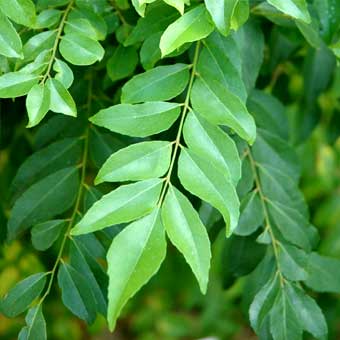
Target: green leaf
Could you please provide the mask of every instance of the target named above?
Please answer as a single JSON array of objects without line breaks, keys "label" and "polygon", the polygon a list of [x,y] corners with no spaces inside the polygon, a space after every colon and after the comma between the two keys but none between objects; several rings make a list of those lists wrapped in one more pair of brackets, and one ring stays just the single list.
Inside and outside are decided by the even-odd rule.
[{"label": "green leaf", "polygon": [[43,251],[49,248],[56,241],[60,234],[63,229],[65,228],[66,224],[65,220],[52,220],[46,222],[40,223],[34,226],[31,230],[32,243],[34,247],[38,250]]},{"label": "green leaf", "polygon": [[294,281],[306,280],[308,276],[305,269],[307,265],[307,254],[303,251],[293,246],[287,244],[279,243],[278,261],[279,261],[280,268],[285,277],[289,280]]},{"label": "green leaf", "polygon": [[113,152],[115,152],[124,147],[130,142],[129,138],[124,137],[120,135],[115,134],[108,131],[103,132],[102,129],[98,128],[93,125],[90,126],[89,141],[89,154],[91,159],[96,167],[100,168]]},{"label": "green leaf", "polygon": [[149,101],[160,101],[172,99],[182,93],[185,89],[189,80],[189,67],[185,64],[175,64],[173,65],[159,66],[143,73],[135,76],[124,85],[122,89],[122,95],[121,99],[123,103],[130,103],[130,104]]},{"label": "green leaf", "polygon": [[48,66],[52,54],[52,50],[44,50],[31,62],[27,64],[19,70],[21,74],[22,73],[40,75],[44,72]]},{"label": "green leaf", "polygon": [[23,58],[22,47],[22,43],[20,37],[16,31],[12,24],[7,18],[7,17],[0,12],[0,54],[10,58]]},{"label": "green leaf", "polygon": [[[110,330],[113,331],[118,316],[122,308],[126,303],[158,270],[165,257],[166,251],[166,243],[164,229],[160,219],[159,208],[153,210],[150,214],[139,220],[130,224],[119,234],[114,238],[107,255],[109,281],[108,294],[108,298],[109,304],[107,317]],[[128,253],[125,249],[129,249]]]},{"label": "green leaf", "polygon": [[242,58],[236,39],[233,34],[225,37],[217,32],[214,32],[203,41],[204,46],[199,56],[197,67],[197,71],[200,76],[208,81],[214,80],[218,82],[228,89],[231,92],[240,98],[242,102],[245,102],[247,97],[247,90],[244,82],[242,78]]},{"label": "green leaf", "polygon": [[61,82],[57,79],[49,78],[46,83],[47,88],[48,88],[50,96],[50,108],[53,112],[60,113],[71,116],[76,116],[77,112],[76,105],[72,97],[69,92]]},{"label": "green leaf", "polygon": [[133,47],[124,47],[120,45],[116,47],[112,55],[108,60],[106,66],[107,72],[111,80],[114,81],[120,80],[132,75],[138,63],[138,55],[136,49]]},{"label": "green leaf", "polygon": [[16,284],[0,302],[0,309],[6,316],[10,317],[14,317],[20,314],[25,311],[34,300],[39,296],[43,289],[45,285],[46,281],[46,273],[38,273],[32,275],[28,277]]},{"label": "green leaf", "polygon": [[306,229],[309,225],[307,220],[302,216],[300,212],[285,205],[275,201],[268,200],[268,210],[276,226],[280,231],[285,239],[298,246],[302,247],[303,249],[310,250],[311,246]]},{"label": "green leaf", "polygon": [[260,332],[264,322],[273,305],[279,290],[279,280],[278,275],[276,275],[270,279],[257,293],[250,307],[249,312],[249,317],[251,325],[256,332]]},{"label": "green leaf", "polygon": [[12,192],[16,193],[36,182],[42,178],[56,171],[71,165],[76,165],[80,159],[82,150],[82,141],[77,138],[64,138],[66,139],[61,139],[34,153],[25,160],[20,166],[12,183]]},{"label": "green leaf", "polygon": [[180,104],[163,102],[150,102],[146,103],[133,105],[131,104],[119,104],[99,111],[97,114],[90,118],[90,121],[95,124],[106,128],[112,131],[135,137],[144,137],[158,133],[168,129],[178,117],[181,111]]},{"label": "green leaf", "polygon": [[52,27],[58,23],[62,14],[62,11],[52,8],[41,11],[37,17],[36,21],[35,28],[39,29],[44,28],[48,28]]},{"label": "green leaf", "polygon": [[184,123],[183,132],[185,141],[189,148],[202,157],[214,163],[214,166],[223,173],[230,177],[231,180],[235,185],[241,177],[241,163],[235,143],[227,134],[218,127],[211,124],[194,112],[189,112]]},{"label": "green leaf", "polygon": [[34,340],[38,339],[45,340],[47,339],[46,324],[42,311],[42,309],[41,305],[34,307],[29,310],[25,318],[25,319],[27,326],[24,327],[19,334],[18,339],[19,340]]},{"label": "green leaf", "polygon": [[[259,25],[256,21],[249,20],[234,34],[234,38],[238,46],[238,49],[240,52],[242,64],[242,76],[246,89],[250,92],[255,87],[255,83],[257,79],[263,62],[264,54],[264,36],[262,31]],[[249,10],[247,7],[247,11]]]},{"label": "green leaf", "polygon": [[[96,304],[96,310],[105,316],[107,311],[107,301],[106,297],[107,293],[107,277],[105,273],[90,250],[80,241],[73,239],[70,245],[70,258],[71,266],[76,269],[86,278],[88,283],[91,288]],[[106,286],[102,287],[101,285]]]},{"label": "green leaf", "polygon": [[312,334],[316,338],[320,339],[324,339],[327,335],[328,331],[327,324],[324,316],[320,308],[315,301],[315,300],[308,296],[302,289],[295,285],[287,285],[287,294],[291,302],[292,300],[294,304],[294,310],[296,314],[300,324],[302,328]]},{"label": "green leaf", "polygon": [[275,7],[279,10],[283,12],[296,19],[299,19],[307,23],[309,23],[311,19],[308,11],[307,4],[305,0],[267,0],[269,4],[273,5]]},{"label": "green leaf", "polygon": [[30,90],[26,98],[26,107],[29,121],[26,127],[30,128],[38,125],[45,116],[49,110],[50,104],[50,92],[46,86],[42,84],[35,84]]},{"label": "green leaf", "polygon": [[308,273],[308,277],[304,284],[316,291],[321,292],[325,292],[340,293],[340,273],[338,269],[340,264],[340,260],[333,258],[319,255],[313,252],[309,255],[308,260],[308,265],[306,269]]},{"label": "green leaf", "polygon": [[154,68],[155,64],[161,59],[161,52],[159,48],[159,44],[162,33],[163,32],[157,32],[147,37],[143,43],[140,50],[140,61],[144,69],[147,70]]},{"label": "green leaf", "polygon": [[92,323],[94,321],[96,314],[94,297],[91,288],[88,283],[87,279],[80,273],[70,265],[66,263],[61,263],[58,273],[58,284],[61,290],[62,294],[62,300],[65,306],[74,314],[80,318],[87,321],[88,323]]},{"label": "green leaf", "polygon": [[199,283],[200,289],[203,294],[206,293],[209,276],[210,260],[211,256],[210,247],[210,243],[206,229],[201,221],[199,216],[189,201],[184,195],[171,185],[170,185],[162,207],[162,220],[166,230],[167,234],[171,241],[183,255],[190,266]]},{"label": "green leaf", "polygon": [[74,78],[73,73],[71,69],[66,63],[59,59],[55,58],[55,61],[53,65],[53,70],[57,72],[54,78],[61,82],[66,89],[67,89],[72,85]]},{"label": "green leaf", "polygon": [[231,18],[231,29],[237,31],[242,25],[246,23],[249,18],[250,11],[249,6],[249,0],[244,0],[242,1],[238,1],[238,2],[235,7],[234,10],[233,14]]},{"label": "green leaf", "polygon": [[155,33],[162,31],[179,16],[178,12],[173,9],[162,2],[155,2],[149,6],[144,18],[139,18],[137,24],[132,31],[124,43],[125,46],[129,46],[145,40],[148,37]]},{"label": "green leaf", "polygon": [[135,181],[155,178],[164,175],[170,164],[170,160],[172,148],[171,143],[163,141],[148,141],[131,145],[116,152],[109,157],[100,170],[95,180],[95,184],[107,181],[111,182],[122,181]]},{"label": "green leaf", "polygon": [[162,186],[163,181],[159,179],[152,179],[122,186],[105,195],[90,208],[79,223],[73,228],[71,234],[74,235],[80,235],[95,231],[113,225],[132,221],[149,213],[156,205]]},{"label": "green leaf", "polygon": [[86,36],[76,33],[68,33],[63,36],[59,45],[59,50],[61,54],[66,60],[72,64],[82,66],[94,64],[96,61],[100,61],[103,57],[105,52],[103,48],[100,43]]},{"label": "green leaf", "polygon": [[[67,19],[69,20],[80,19],[85,19],[90,22],[91,26],[93,27],[96,32],[97,38],[96,40],[104,40],[106,36],[107,32],[107,25],[105,21],[103,16],[98,13],[97,13],[91,8],[82,6],[82,8],[74,8],[69,14]],[[90,2],[93,3],[93,1]]]},{"label": "green leaf", "polygon": [[69,20],[67,20],[64,30],[65,34],[79,34],[87,37],[94,40],[99,40],[100,36],[96,30],[86,18],[72,18]]},{"label": "green leaf", "polygon": [[225,35],[229,33],[231,26],[231,20],[235,10],[236,6],[239,2],[239,0],[205,0],[205,5],[211,16],[213,20],[215,25],[220,32]]},{"label": "green leaf", "polygon": [[26,26],[30,27],[34,27],[36,19],[35,7],[34,3],[30,0],[16,0],[10,1],[4,0],[0,0],[0,8],[2,12],[12,20],[17,23]]},{"label": "green leaf", "polygon": [[279,292],[273,307],[270,314],[270,330],[274,340],[302,340],[302,329],[299,323],[299,321],[295,313],[296,306],[294,301],[290,301],[286,293],[285,288]]},{"label": "green leaf", "polygon": [[32,87],[38,82],[39,76],[32,74],[27,74],[19,72],[10,72],[4,74],[0,76],[0,98],[13,98],[22,96],[27,94]]},{"label": "green leaf", "polygon": [[33,36],[24,44],[23,51],[26,60],[32,60],[36,58],[42,51],[53,49],[52,48],[55,42],[57,34],[57,32],[53,30],[54,31],[47,31],[39,33]]},{"label": "green leaf", "polygon": [[182,16],[170,25],[168,27],[163,34],[160,41],[160,46],[162,57],[172,52],[184,44],[188,42],[192,42],[203,39],[209,35],[214,29],[214,27],[210,20],[210,16],[203,4],[187,12]]},{"label": "green leaf", "polygon": [[228,178],[214,167],[210,162],[191,151],[184,148],[182,148],[178,163],[178,176],[184,188],[208,203],[220,211],[226,224],[226,233],[229,237],[235,228],[236,228],[239,216],[239,201],[234,187]]},{"label": "green leaf", "polygon": [[24,230],[32,225],[43,221],[62,213],[71,207],[75,199],[78,190],[79,182],[79,178],[77,168],[73,167],[69,167],[58,171],[42,179],[27,189],[18,199],[14,204],[8,224],[8,237],[10,240],[15,238],[19,232]]},{"label": "green leaf", "polygon": [[255,190],[246,195],[241,202],[240,210],[241,212],[239,222],[237,227],[235,230],[235,234],[244,236],[249,235],[256,231],[264,222],[264,216],[263,207],[258,192]]},{"label": "green leaf", "polygon": [[184,7],[186,2],[187,4],[187,1],[183,0],[164,0],[164,2],[168,4],[168,5],[173,7],[177,9],[182,16],[184,13]]},{"label": "green leaf", "polygon": [[219,83],[215,81],[208,82],[200,76],[194,83],[191,93],[191,100],[194,110],[201,114],[209,121],[214,124],[225,125],[233,129],[241,137],[251,144],[254,142],[256,135],[256,128],[255,123],[252,117],[248,112],[245,106],[240,99]]}]

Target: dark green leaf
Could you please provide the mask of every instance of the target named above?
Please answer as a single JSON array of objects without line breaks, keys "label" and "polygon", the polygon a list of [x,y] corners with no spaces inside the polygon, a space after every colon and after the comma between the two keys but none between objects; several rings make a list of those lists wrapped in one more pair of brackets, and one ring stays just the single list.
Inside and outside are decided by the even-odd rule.
[{"label": "dark green leaf", "polygon": [[1,311],[8,317],[14,317],[20,314],[25,311],[34,300],[39,296],[43,289],[45,285],[46,281],[46,273],[38,273],[30,276],[16,284],[1,301],[0,306]]},{"label": "dark green leaf", "polygon": [[80,318],[87,321],[88,323],[92,323],[94,320],[96,315],[95,302],[93,294],[90,286],[86,278],[80,273],[70,265],[66,263],[62,263],[59,269],[58,274],[58,284],[61,290],[62,294],[62,300],[65,306],[74,314]]}]

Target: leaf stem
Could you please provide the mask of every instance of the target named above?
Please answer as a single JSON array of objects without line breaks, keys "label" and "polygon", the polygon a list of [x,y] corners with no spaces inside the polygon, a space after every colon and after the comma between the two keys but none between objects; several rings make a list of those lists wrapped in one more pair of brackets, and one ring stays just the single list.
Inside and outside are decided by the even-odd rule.
[{"label": "leaf stem", "polygon": [[46,80],[50,75],[53,63],[55,59],[59,41],[63,32],[63,29],[65,25],[67,17],[69,13],[72,8],[74,1],[75,0],[71,0],[65,10],[63,15],[60,21],[59,26],[57,30],[57,34],[54,43],[52,50],[52,54],[46,71],[41,81],[42,84],[44,84]]},{"label": "leaf stem", "polygon": [[183,104],[183,108],[176,138],[174,142],[174,148],[171,159],[170,165],[167,173],[165,177],[165,181],[163,185],[162,190],[159,201],[158,200],[158,205],[161,206],[165,196],[168,187],[170,183],[172,173],[179,147],[180,147],[180,141],[182,133],[184,123],[186,115],[189,109],[190,96],[194,80],[196,73],[196,69],[199,53],[200,45],[200,41],[198,41],[195,49],[190,78],[187,92],[185,100]]},{"label": "leaf stem", "polygon": [[273,248],[274,255],[277,265],[278,274],[280,278],[280,283],[283,288],[285,281],[280,267],[279,258],[279,251],[277,246],[278,242],[274,234],[271,224],[267,207],[266,202],[266,198],[262,190],[260,179],[257,170],[257,165],[252,155],[249,146],[246,152],[249,159],[254,176],[256,188],[259,194],[264,215],[266,225],[264,230],[268,230],[271,239],[271,243]]}]

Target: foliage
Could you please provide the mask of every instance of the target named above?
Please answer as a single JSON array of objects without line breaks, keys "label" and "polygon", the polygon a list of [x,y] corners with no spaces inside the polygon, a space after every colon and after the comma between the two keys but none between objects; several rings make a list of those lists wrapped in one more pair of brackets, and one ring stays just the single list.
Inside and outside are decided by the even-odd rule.
[{"label": "foliage", "polygon": [[[120,317],[148,318],[148,306],[141,311],[142,295],[127,303],[144,285],[141,294],[156,297],[161,286],[175,299],[184,292],[196,291],[192,304],[204,315],[211,315],[199,331],[158,330],[144,337],[168,339],[212,335],[226,338],[234,334],[233,326],[222,328],[212,319],[224,317],[225,289],[243,302],[242,310],[236,304],[229,309],[242,314],[260,339],[288,340],[302,339],[305,331],[317,339],[325,339],[333,322],[327,307],[325,316],[317,301],[319,294],[340,293],[338,230],[339,182],[339,83],[340,5],[337,0],[230,0],[204,1],[166,0],[162,1],[124,0],[30,0],[0,1],[0,85],[2,134],[0,163],[1,179],[0,221],[4,254],[3,273],[12,261],[6,255],[17,238],[40,265],[31,267],[21,281],[14,275],[0,304],[1,312],[9,318],[27,312],[18,339],[46,339],[47,335],[58,338],[44,317],[44,309],[59,301],[78,318],[89,324],[101,324],[99,314],[106,318],[109,331],[120,330]],[[188,265],[178,264],[178,251]],[[323,228],[321,242],[315,225]],[[191,283],[189,266],[198,284]],[[168,271],[173,265],[184,275]],[[26,110],[28,119],[21,113]]]}]

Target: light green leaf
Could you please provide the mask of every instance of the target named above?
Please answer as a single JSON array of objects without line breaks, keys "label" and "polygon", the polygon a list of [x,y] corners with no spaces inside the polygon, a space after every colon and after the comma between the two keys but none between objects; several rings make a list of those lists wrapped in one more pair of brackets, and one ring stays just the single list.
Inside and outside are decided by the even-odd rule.
[{"label": "light green leaf", "polygon": [[49,91],[50,97],[50,108],[53,112],[60,113],[71,116],[77,116],[77,111],[75,103],[72,97],[69,92],[61,82],[57,79],[49,78],[46,83],[46,85]]},{"label": "light green leaf", "polygon": [[35,84],[30,90],[26,98],[26,107],[29,121],[26,127],[30,128],[31,127],[38,125],[47,113],[50,107],[50,93],[48,89],[45,85],[41,84]]},{"label": "light green leaf", "polygon": [[308,276],[305,269],[307,266],[307,254],[303,251],[293,246],[287,244],[279,243],[278,259],[281,271],[288,280],[295,281],[306,280]]},{"label": "light green leaf", "polygon": [[324,316],[320,308],[315,301],[315,300],[308,296],[302,289],[297,286],[293,285],[287,285],[287,294],[290,300],[294,305],[294,310],[298,318],[299,322],[303,329],[307,331],[312,334],[315,338],[322,339],[326,338],[328,331],[327,324]]},{"label": "light green leaf", "polygon": [[64,30],[65,34],[78,34],[83,35],[91,39],[95,40],[99,40],[100,36],[96,30],[87,19],[83,18],[72,18],[68,20],[67,21]]},{"label": "light green leaf", "polygon": [[339,272],[340,261],[337,259],[329,257],[319,255],[313,252],[309,255],[308,260],[308,265],[306,269],[308,273],[308,277],[304,284],[316,291],[321,292],[325,292],[340,293],[340,270]]},{"label": "light green leaf", "polygon": [[57,34],[57,32],[53,30],[54,31],[45,31],[37,34],[33,36],[24,44],[23,48],[23,52],[26,60],[33,60],[42,52],[46,50],[52,49],[53,45],[54,45]]},{"label": "light green leaf", "polygon": [[34,3],[30,0],[14,0],[10,1],[6,0],[0,0],[0,8],[3,13],[16,23],[33,28],[35,25],[36,18],[35,7]]},{"label": "light green leaf", "polygon": [[90,118],[90,121],[95,124],[106,128],[112,131],[135,137],[145,137],[167,130],[175,121],[178,117],[181,110],[180,105],[176,103],[158,102],[148,102],[146,103],[133,105],[129,104],[120,104],[99,111],[97,114]]},{"label": "light green leaf", "polygon": [[41,305],[40,305],[30,309],[26,315],[25,320],[27,325],[21,331],[18,336],[18,340],[37,340],[35,339],[43,340],[47,340],[46,323],[42,311]]},{"label": "light green leaf", "polygon": [[31,230],[32,243],[34,247],[38,250],[43,251],[49,248],[56,241],[66,224],[65,220],[53,220],[41,223],[34,226]]},{"label": "light green leaf", "polygon": [[146,3],[143,3],[139,0],[131,0],[134,7],[137,12],[140,16],[144,17],[145,13],[146,5]]},{"label": "light green leaf", "polygon": [[153,209],[157,203],[162,186],[163,181],[159,179],[151,179],[131,184],[123,185],[109,193],[105,195],[92,206],[77,225],[72,230],[71,235],[79,235],[84,234],[105,228],[109,226],[132,221],[145,215]]},{"label": "light green leaf", "polygon": [[45,69],[47,68],[52,54],[52,50],[45,50],[39,54],[33,61],[27,64],[23,67],[19,69],[20,73],[33,74],[37,75],[37,76],[42,74]]},{"label": "light green leaf", "polygon": [[299,19],[307,23],[309,23],[311,19],[308,11],[307,4],[305,0],[267,0],[269,4],[273,5],[275,7],[279,10],[283,12],[296,19]]},{"label": "light green leaf", "polygon": [[210,261],[211,255],[209,238],[205,227],[201,221],[199,216],[189,201],[184,195],[171,185],[170,185],[162,207],[162,220],[168,236],[173,244],[174,244],[183,255],[190,266],[199,283],[201,291],[204,295],[206,293],[209,276]]},{"label": "light green leaf", "polygon": [[[165,257],[166,251],[166,243],[164,229],[160,217],[159,210],[157,207],[152,213],[137,221],[129,225],[114,238],[107,254],[108,270],[109,279],[108,296],[109,304],[107,317],[110,330],[113,331],[118,316],[122,308],[126,303],[158,270]],[[130,250],[127,253],[126,249]]]},{"label": "light green leaf", "polygon": [[241,137],[251,144],[255,141],[256,133],[256,128],[255,123],[252,117],[248,112],[246,107],[240,99],[219,83],[215,81],[207,81],[200,77],[194,83],[191,93],[191,101],[194,109],[209,121],[214,124],[225,125],[233,129]]},{"label": "light green leaf", "polygon": [[239,2],[239,0],[205,0],[205,5],[211,16],[217,28],[222,34],[226,35],[230,32],[231,20],[235,10],[236,6]]},{"label": "light green leaf", "polygon": [[184,13],[184,8],[186,1],[184,0],[162,0],[166,3],[170,6],[171,6],[177,9],[180,13],[182,16]]},{"label": "light green leaf", "polygon": [[280,285],[279,284],[279,280],[278,275],[276,275],[268,281],[257,293],[255,297],[250,306],[249,313],[249,317],[251,325],[256,332],[260,332],[264,322],[274,303],[276,297],[278,293]]},{"label": "light green leaf", "polygon": [[38,273],[32,275],[28,277],[16,284],[0,302],[0,309],[6,316],[10,317],[14,317],[20,314],[25,311],[34,300],[39,296],[43,289],[45,285],[46,281],[46,273]]},{"label": "light green leaf", "polygon": [[242,102],[245,102],[247,98],[247,90],[244,82],[242,78],[242,58],[236,39],[233,34],[225,37],[217,32],[215,32],[203,41],[204,46],[199,56],[197,67],[197,71],[200,76],[208,81],[211,80],[215,80],[225,87],[231,92],[240,98]]},{"label": "light green leaf", "polygon": [[242,200],[240,209],[241,211],[239,222],[237,227],[235,231],[235,234],[244,236],[249,235],[256,231],[264,222],[264,216],[263,207],[258,192],[255,190],[246,195]]},{"label": "light green leaf", "polygon": [[122,95],[121,99],[123,103],[130,103],[130,104],[148,101],[160,101],[172,99],[182,93],[185,89],[189,80],[189,67],[185,64],[175,64],[173,65],[159,66],[135,76],[124,85],[122,89]]},{"label": "light green leaf", "polygon": [[211,20],[209,14],[206,9],[203,4],[187,12],[182,16],[170,25],[168,27],[163,34],[160,41],[160,46],[161,52],[163,57],[168,54],[169,54],[187,42],[191,42],[199,40],[204,38],[208,36],[214,29],[214,27],[210,20]]},{"label": "light green leaf", "polygon": [[41,11],[37,17],[35,27],[37,29],[45,28],[49,28],[53,26],[58,23],[62,14],[62,11],[52,8]]},{"label": "light green leaf", "polygon": [[241,161],[234,141],[223,131],[218,127],[211,124],[194,112],[189,112],[185,121],[183,131],[185,141],[189,148],[202,157],[214,163],[214,166],[229,177],[235,185],[241,177]]},{"label": "light green leaf", "polygon": [[270,314],[270,330],[274,340],[302,340],[302,330],[295,312],[296,307],[294,302],[290,301],[284,288],[279,293],[276,299],[273,307]]},{"label": "light green leaf", "polygon": [[66,63],[59,59],[55,58],[55,61],[53,65],[53,70],[57,72],[55,76],[55,80],[56,79],[67,89],[72,85],[74,78],[73,73],[71,69]]},{"label": "light green leaf", "polygon": [[246,23],[249,18],[250,9],[249,8],[249,0],[241,0],[243,1],[238,1],[238,2],[235,7],[233,14],[231,18],[231,29],[237,31],[242,25]]},{"label": "light green leaf", "polygon": [[226,224],[226,233],[229,237],[237,225],[239,216],[239,201],[234,187],[227,176],[218,171],[209,161],[201,157],[189,150],[182,148],[178,163],[178,174],[180,181],[184,188],[213,206],[220,211]]},{"label": "light green leaf", "polygon": [[88,323],[92,323],[95,319],[96,313],[94,296],[86,278],[80,273],[70,265],[66,263],[61,263],[58,273],[58,284],[61,290],[62,294],[62,300],[65,306],[74,314],[80,318],[87,321]]},{"label": "light green leaf", "polygon": [[20,37],[12,24],[7,18],[7,17],[0,12],[0,54],[10,58],[23,58],[22,47],[22,43]]},{"label": "light green leaf", "polygon": [[4,74],[0,76],[0,98],[13,98],[22,96],[27,94],[32,87],[38,82],[39,76],[32,74],[27,74],[19,72],[10,72]]},{"label": "light green leaf", "polygon": [[34,184],[25,191],[14,204],[8,224],[8,238],[13,239],[19,232],[24,230],[32,225],[49,219],[50,218],[62,213],[71,207],[77,194],[79,182],[77,167],[70,167],[58,171],[42,179],[38,182]]},{"label": "light green leaf", "polygon": [[138,55],[136,49],[133,47],[125,47],[121,45],[117,46],[112,55],[108,60],[106,66],[108,74],[112,81],[116,81],[127,77],[132,75],[138,63]]},{"label": "light green leaf", "polygon": [[66,60],[72,64],[82,66],[86,65],[90,65],[102,59],[104,55],[104,50],[100,43],[86,36],[76,33],[70,33],[63,36],[59,45],[59,50],[61,54]]},{"label": "light green leaf", "polygon": [[[107,34],[107,26],[106,21],[105,21],[103,16],[98,13],[96,13],[93,9],[88,6],[84,7],[83,5],[81,8],[79,7],[74,8],[69,14],[67,20],[71,21],[75,19],[85,19],[90,22],[91,26],[95,29],[97,35],[97,39],[95,40],[104,40]],[[93,1],[90,2],[93,3]]]},{"label": "light green leaf", "polygon": [[95,185],[106,181],[110,182],[123,181],[135,181],[155,178],[164,175],[169,166],[170,162],[172,147],[171,143],[163,141],[147,141],[131,145],[116,152],[109,157],[101,168],[95,180]]}]

